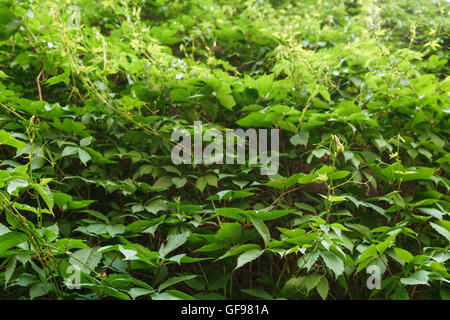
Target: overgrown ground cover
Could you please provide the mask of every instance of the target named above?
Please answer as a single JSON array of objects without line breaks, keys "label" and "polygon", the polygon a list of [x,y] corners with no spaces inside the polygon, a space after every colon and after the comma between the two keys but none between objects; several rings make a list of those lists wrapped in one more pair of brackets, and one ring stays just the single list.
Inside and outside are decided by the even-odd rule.
[{"label": "overgrown ground cover", "polygon": [[[449,299],[450,184],[449,121],[449,2],[444,0],[316,1],[274,1],[58,0],[16,1],[0,0],[0,298],[5,299],[392,299]],[[170,138],[174,128],[192,129],[195,120],[202,121],[204,128],[280,128],[280,170],[273,176],[261,175],[259,165],[173,165],[170,155],[174,144]],[[379,289],[369,286],[376,283],[377,271],[381,281]]]}]

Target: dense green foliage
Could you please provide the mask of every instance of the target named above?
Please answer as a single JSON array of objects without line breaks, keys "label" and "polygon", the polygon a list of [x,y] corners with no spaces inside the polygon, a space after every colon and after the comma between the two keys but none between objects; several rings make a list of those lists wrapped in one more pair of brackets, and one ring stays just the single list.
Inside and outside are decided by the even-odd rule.
[{"label": "dense green foliage", "polygon": [[[246,0],[189,0],[101,0],[0,0],[0,298],[5,299],[138,299],[449,299],[450,183],[449,177],[450,85],[448,58],[450,2],[443,0],[344,0]],[[195,120],[201,120],[205,128],[280,128],[280,169],[275,176],[260,175],[259,165],[173,165],[170,155],[174,144],[170,137],[174,128],[192,129]],[[367,270],[380,270],[381,288],[369,289]],[[71,288],[80,280],[81,288]]]}]

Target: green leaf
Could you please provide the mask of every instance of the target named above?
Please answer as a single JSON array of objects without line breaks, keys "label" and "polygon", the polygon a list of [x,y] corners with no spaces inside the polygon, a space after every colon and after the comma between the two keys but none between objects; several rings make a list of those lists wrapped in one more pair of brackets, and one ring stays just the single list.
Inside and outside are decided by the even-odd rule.
[{"label": "green leaf", "polygon": [[74,133],[84,137],[84,136],[88,136],[88,130],[87,132],[86,127],[83,123],[74,121],[74,120],[65,118],[63,122],[61,122],[58,120],[52,123],[50,123],[50,125],[62,131],[70,133]]},{"label": "green leaf", "polygon": [[255,86],[259,93],[260,97],[267,97],[273,85],[274,74],[271,74],[267,75],[265,74],[261,76],[255,81]]},{"label": "green leaf", "polygon": [[251,221],[261,236],[266,246],[268,245],[271,239],[270,233],[269,230],[262,220],[257,217],[253,215],[250,216]]},{"label": "green leaf", "polygon": [[182,88],[179,88],[171,90],[170,95],[171,99],[177,102],[182,102],[187,100],[189,96],[189,94],[187,90]]},{"label": "green leaf", "polygon": [[245,293],[251,296],[252,296],[265,300],[274,300],[274,297],[269,294],[265,291],[261,289],[241,289],[241,292]]},{"label": "green leaf", "polygon": [[21,21],[19,21],[14,13],[10,10],[6,8],[0,7],[0,41],[6,40],[10,37],[16,32],[17,32],[21,24]]},{"label": "green leaf", "polygon": [[145,206],[145,209],[146,211],[156,215],[158,212],[163,211],[168,209],[167,204],[166,206],[166,201],[162,199],[156,199]]},{"label": "green leaf", "polygon": [[7,75],[4,71],[0,70],[0,78],[9,78],[11,77]]},{"label": "green leaf", "polygon": [[124,225],[120,224],[110,224],[112,225],[107,225],[106,228],[107,233],[111,236],[114,237],[119,234],[123,234],[124,233],[126,229]]},{"label": "green leaf", "polygon": [[153,293],[151,292],[155,292],[153,290],[142,288],[131,288],[129,292],[127,293],[133,298],[131,299],[135,299],[141,296],[143,296]]},{"label": "green leaf", "polygon": [[195,184],[195,187],[199,190],[201,191],[199,192],[203,192],[207,184],[207,179],[205,177],[201,177],[198,179],[197,180]]},{"label": "green leaf", "polygon": [[324,277],[322,277],[319,282],[317,286],[317,291],[323,300],[326,300],[327,296],[328,296],[329,286],[328,280]]},{"label": "green leaf", "polygon": [[332,270],[335,275],[336,279],[344,272],[344,264],[342,260],[335,254],[331,252],[327,251],[321,251],[320,254],[325,264],[328,268]]},{"label": "green leaf", "polygon": [[353,229],[354,229],[360,233],[366,238],[368,239],[372,239],[373,237],[373,236],[369,228],[363,225],[359,224],[352,224],[348,223],[347,226],[348,226]]},{"label": "green leaf", "polygon": [[244,213],[244,210],[238,208],[234,208],[231,207],[227,208],[220,208],[216,210],[216,213],[219,215],[232,219],[237,220],[241,222],[245,222],[246,220],[246,216],[242,213]]},{"label": "green leaf", "polygon": [[420,180],[429,180],[432,176],[434,173],[436,169],[432,168],[421,168],[417,169],[412,169],[410,174],[409,168],[407,172],[408,173],[403,176],[403,182],[413,181]]},{"label": "green leaf", "polygon": [[307,131],[299,131],[296,135],[292,136],[289,141],[295,146],[300,145],[306,146],[308,142],[309,138],[309,132]]},{"label": "green leaf", "polygon": [[322,158],[326,153],[328,156],[329,152],[328,150],[323,148],[318,148],[320,149],[317,149],[313,151],[312,150],[312,155],[313,155],[317,158]]},{"label": "green leaf", "polygon": [[241,253],[248,251],[252,249],[257,249],[261,250],[260,246],[256,244],[244,244],[242,245],[238,245],[231,248],[223,255],[220,257],[216,259],[216,261],[219,260],[229,257],[234,256]]},{"label": "green leaf", "polygon": [[407,278],[402,278],[400,279],[401,283],[405,284],[406,285],[428,285],[428,274],[430,273],[424,270],[420,270],[412,274]]},{"label": "green leaf", "polygon": [[177,188],[181,188],[187,183],[187,179],[183,178],[175,177],[173,179],[172,177],[172,182],[174,183]]},{"label": "green leaf", "polygon": [[218,180],[216,176],[212,175],[207,175],[203,177],[205,178],[208,185],[216,187],[218,186],[217,184]]},{"label": "green leaf", "polygon": [[80,148],[72,146],[68,146],[66,147],[65,147],[61,154],[61,158],[64,158],[62,157],[73,155],[77,153],[79,149]]},{"label": "green leaf", "polygon": [[241,119],[236,122],[239,126],[248,127],[269,127],[273,124],[272,123],[271,121],[266,121],[264,120],[266,116],[264,113],[258,112],[253,112]]},{"label": "green leaf", "polygon": [[237,264],[236,268],[234,270],[238,269],[244,265],[256,259],[264,253],[264,250],[255,249],[251,249],[243,253],[238,257]]},{"label": "green leaf", "polygon": [[262,219],[260,220],[266,221],[275,220],[294,212],[295,212],[295,209],[288,209],[286,210],[280,210],[264,211],[260,211],[256,214],[257,218]]},{"label": "green leaf", "polygon": [[197,277],[197,275],[196,275],[190,274],[192,275],[186,275],[175,277],[173,277],[169,279],[160,285],[158,289],[158,292],[160,292],[165,289],[171,286],[184,281],[192,279]]},{"label": "green leaf", "polygon": [[405,286],[401,284],[399,284],[397,289],[395,291],[393,295],[391,296],[392,300],[409,300],[409,296]]},{"label": "green leaf", "polygon": [[28,237],[24,234],[19,232],[9,232],[0,236],[0,254],[1,254],[13,247],[14,247],[26,241]]},{"label": "green leaf", "polygon": [[227,94],[223,95],[221,94],[219,94],[217,95],[220,102],[223,106],[229,110],[233,110],[232,109],[236,104],[236,103],[232,95]]},{"label": "green leaf", "polygon": [[432,216],[438,218],[436,219],[442,220],[443,217],[445,213],[433,208],[418,208],[416,209],[424,213]]},{"label": "green leaf", "polygon": [[408,251],[400,248],[394,248],[394,250],[399,258],[407,263],[408,263],[412,260],[414,256]]},{"label": "green leaf", "polygon": [[166,244],[162,244],[159,250],[159,254],[161,258],[165,258],[167,255],[169,253],[176,249],[185,243],[190,235],[190,231],[186,231],[181,233],[175,234],[170,234],[167,239],[167,243]]},{"label": "green leaf", "polygon": [[242,230],[241,224],[237,222],[235,223],[222,223],[220,228],[216,235],[216,239],[227,242],[231,243],[235,243],[240,238]]},{"label": "green leaf", "polygon": [[17,179],[10,181],[7,188],[7,192],[10,194],[16,194],[16,190],[19,188],[29,187],[28,186],[28,181],[21,179]]},{"label": "green leaf", "polygon": [[357,273],[363,269],[374,259],[378,257],[378,253],[376,245],[371,245],[365,249],[361,254],[357,262],[358,263],[360,264],[356,272]]},{"label": "green leaf", "polygon": [[445,228],[439,225],[432,222],[430,222],[430,224],[437,232],[443,236],[449,241],[450,241],[450,232]]},{"label": "green leaf", "polygon": [[93,138],[92,136],[88,137],[87,137],[80,140],[80,145],[81,147],[85,147],[89,146],[92,142]]},{"label": "green leaf", "polygon": [[286,282],[281,289],[279,293],[280,296],[286,298],[292,298],[297,296],[298,294],[306,289],[304,277],[301,276],[297,277],[294,276],[287,281]]},{"label": "green leaf", "polygon": [[[0,131],[0,144],[3,144],[8,145],[20,150],[24,149],[26,145],[25,143],[16,139],[8,132],[1,130]],[[1,35],[1,30],[0,33]],[[1,15],[0,17],[1,19]]]},{"label": "green leaf", "polygon": [[92,160],[90,154],[86,151],[80,148],[79,147],[78,152],[79,158],[82,163],[86,166],[88,161]]},{"label": "green leaf", "polygon": [[[76,248],[77,249],[89,248],[90,247],[83,243],[84,240],[80,239],[73,239],[63,238],[65,239],[60,239],[53,243],[52,246],[56,247],[63,251],[63,252],[67,250]],[[61,251],[57,253],[61,254]]]},{"label": "green leaf", "polygon": [[119,250],[124,256],[125,257],[124,260],[139,260],[139,257],[137,257],[137,251],[131,249],[127,249],[125,248],[121,245],[119,245],[118,248]]},{"label": "green leaf", "polygon": [[331,103],[331,100],[327,87],[322,86],[319,88],[319,92],[322,97],[327,101],[330,103]]},{"label": "green leaf", "polygon": [[395,243],[395,238],[398,234],[398,232],[393,235],[389,236],[386,240],[376,245],[376,248],[379,255],[382,255],[386,249]]},{"label": "green leaf", "polygon": [[306,276],[305,281],[306,288],[308,293],[318,285],[320,281],[323,277],[322,275],[315,273]]},{"label": "green leaf", "polygon": [[100,262],[102,258],[102,254],[97,252],[97,249],[93,248],[87,248],[85,249],[81,249],[72,254],[69,260],[69,263],[79,268],[79,270],[87,274],[90,274],[92,270],[96,268]]},{"label": "green leaf", "polygon": [[[195,298],[187,294],[177,290],[167,290],[163,293],[166,293],[175,298],[175,299],[186,300],[195,300]],[[167,299],[162,299],[165,300]]]},{"label": "green leaf", "polygon": [[316,180],[318,176],[317,174],[308,174],[300,177],[297,182],[300,184],[307,184],[311,183],[316,182]]},{"label": "green leaf", "polygon": [[8,263],[8,265],[5,271],[5,289],[14,272],[16,268],[17,260],[16,255],[12,256]]},{"label": "green leaf", "polygon": [[339,170],[332,172],[329,174],[328,175],[329,179],[338,180],[338,179],[342,179],[346,177],[350,174],[350,172],[345,170]]},{"label": "green leaf", "polygon": [[33,285],[30,289],[30,299],[32,300],[35,298],[43,296],[47,294],[52,288],[51,284],[47,282],[43,283],[37,283]]},{"label": "green leaf", "polygon": [[298,267],[301,269],[305,268],[309,271],[312,266],[314,265],[317,260],[319,256],[319,250],[314,250],[316,251],[311,251],[306,253],[304,256],[300,257],[297,263]]},{"label": "green leaf", "polygon": [[167,176],[162,177],[158,178],[151,188],[154,189],[160,189],[164,190],[170,188],[173,184],[171,177]]},{"label": "green leaf", "polygon": [[126,294],[120,291],[115,288],[108,286],[103,285],[101,286],[96,286],[102,291],[100,291],[103,296],[112,297],[122,300],[130,300],[130,297]]},{"label": "green leaf", "polygon": [[45,186],[43,186],[39,184],[32,184],[31,187],[37,191],[41,197],[43,199],[50,210],[51,211],[53,210],[54,202],[53,196],[50,190]]}]

